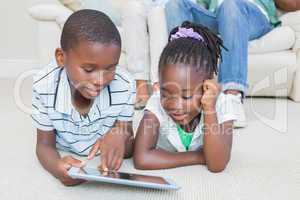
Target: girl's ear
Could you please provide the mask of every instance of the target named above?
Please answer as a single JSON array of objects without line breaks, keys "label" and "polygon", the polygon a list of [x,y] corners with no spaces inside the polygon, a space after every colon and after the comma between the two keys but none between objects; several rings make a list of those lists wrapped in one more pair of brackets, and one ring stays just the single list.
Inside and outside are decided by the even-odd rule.
[{"label": "girl's ear", "polygon": [[63,67],[64,67],[64,58],[65,60],[64,55],[64,53],[62,49],[61,48],[57,48],[55,51],[55,55],[56,61],[58,65],[58,66]]}]

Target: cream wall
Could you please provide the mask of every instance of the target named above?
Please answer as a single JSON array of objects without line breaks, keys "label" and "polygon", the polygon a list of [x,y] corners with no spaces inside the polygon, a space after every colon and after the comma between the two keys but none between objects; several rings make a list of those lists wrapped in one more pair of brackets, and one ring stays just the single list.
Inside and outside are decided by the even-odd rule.
[{"label": "cream wall", "polygon": [[33,5],[39,3],[51,2],[55,2],[55,0],[10,0],[6,1],[2,0],[0,8],[0,22],[1,26],[0,39],[0,78],[7,77],[15,77],[19,74],[24,71],[38,66],[38,62],[37,59],[38,55],[37,48],[37,28],[36,23],[28,14],[28,8]]}]

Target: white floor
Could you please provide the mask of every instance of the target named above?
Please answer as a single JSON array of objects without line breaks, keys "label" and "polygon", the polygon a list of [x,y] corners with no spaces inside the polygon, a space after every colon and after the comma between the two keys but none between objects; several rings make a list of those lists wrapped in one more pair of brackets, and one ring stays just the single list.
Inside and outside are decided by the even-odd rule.
[{"label": "white floor", "polygon": [[[1,95],[0,102],[0,109],[2,114],[0,118],[1,129],[0,150],[2,154],[0,176],[0,200],[67,200],[88,199],[86,200],[113,199],[186,199],[221,200],[225,199],[232,200],[251,200],[255,199],[264,200],[280,200],[284,199],[293,200],[300,200],[300,105],[286,99],[247,99],[245,106],[247,112],[249,124],[247,128],[237,130],[235,134],[231,160],[226,170],[220,174],[213,174],[207,171],[204,166],[196,166],[160,171],[143,171],[139,173],[162,175],[171,178],[183,188],[176,192],[170,192],[158,191],[90,183],[74,187],[64,187],[55,179],[42,169],[35,156],[35,131],[31,124],[31,119],[16,106],[13,93],[14,85],[14,80],[0,80]],[[25,103],[30,107],[31,85],[29,80],[23,85],[21,96]],[[122,167],[123,171],[134,171],[131,160],[126,160]],[[97,159],[91,164],[97,166]],[[140,117],[137,116],[135,122]]]}]

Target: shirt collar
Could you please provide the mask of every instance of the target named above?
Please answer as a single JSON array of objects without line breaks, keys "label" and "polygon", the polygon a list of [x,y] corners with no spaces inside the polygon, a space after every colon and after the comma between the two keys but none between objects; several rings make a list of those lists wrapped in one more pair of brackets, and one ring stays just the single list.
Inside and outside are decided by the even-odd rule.
[{"label": "shirt collar", "polygon": [[66,71],[65,69],[62,69],[59,75],[56,92],[54,102],[54,109],[61,113],[71,115],[73,107],[71,99],[71,93],[70,86]]},{"label": "shirt collar", "polygon": [[[168,120],[171,120],[173,128],[172,129],[172,130],[176,130],[175,134],[173,131],[168,133],[167,137],[170,143],[175,147],[178,152],[185,152],[186,150],[186,149],[182,143],[179,135],[177,131],[176,124],[168,115]],[[195,129],[194,133],[190,146],[190,150],[195,150],[198,148],[196,147],[202,146],[203,142],[201,138],[200,138],[203,134],[203,125],[204,121],[203,118],[204,116],[202,111],[201,116],[201,118],[199,122],[199,123]]]}]

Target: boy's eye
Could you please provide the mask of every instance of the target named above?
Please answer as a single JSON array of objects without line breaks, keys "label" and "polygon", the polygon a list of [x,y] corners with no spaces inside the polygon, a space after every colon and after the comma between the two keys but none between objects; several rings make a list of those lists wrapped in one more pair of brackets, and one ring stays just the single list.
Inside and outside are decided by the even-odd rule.
[{"label": "boy's eye", "polygon": [[107,71],[111,71],[110,72],[115,70],[116,68],[116,66],[109,66],[111,67],[107,68]]}]

